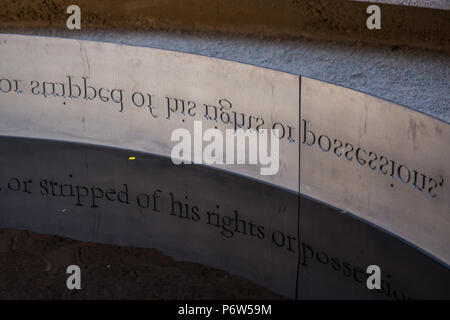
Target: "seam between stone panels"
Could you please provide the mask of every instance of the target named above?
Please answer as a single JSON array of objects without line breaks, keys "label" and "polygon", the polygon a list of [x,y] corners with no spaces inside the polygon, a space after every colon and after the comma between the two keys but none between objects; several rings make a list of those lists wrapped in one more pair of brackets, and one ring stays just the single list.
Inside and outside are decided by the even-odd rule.
[{"label": "seam between stone panels", "polygon": [[297,257],[296,278],[296,282],[295,289],[296,287],[295,296],[295,300],[298,300],[299,292],[300,268],[300,216],[301,204],[300,181],[300,167],[301,145],[301,138],[300,136],[301,132],[300,128],[301,120],[301,80],[301,76],[298,77],[299,81],[298,95],[299,99],[298,118],[298,200],[297,223],[297,247],[298,253]]}]

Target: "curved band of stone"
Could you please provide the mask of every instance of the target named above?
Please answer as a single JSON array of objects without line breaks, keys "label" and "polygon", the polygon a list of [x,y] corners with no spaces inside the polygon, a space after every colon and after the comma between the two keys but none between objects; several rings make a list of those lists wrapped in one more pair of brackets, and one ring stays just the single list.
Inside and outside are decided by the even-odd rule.
[{"label": "curved band of stone", "polygon": [[76,142],[115,147],[170,157],[172,131],[178,128],[192,129],[194,120],[201,120],[204,128],[228,129],[240,125],[255,128],[282,128],[283,135],[280,139],[280,171],[274,176],[261,176],[258,166],[213,166],[322,201],[371,223],[411,243],[448,265],[450,261],[450,192],[449,188],[450,128],[447,123],[373,96],[320,81],[250,65],[178,52],[108,43],[28,36],[0,35],[0,54],[2,61],[0,72],[0,135]]}]

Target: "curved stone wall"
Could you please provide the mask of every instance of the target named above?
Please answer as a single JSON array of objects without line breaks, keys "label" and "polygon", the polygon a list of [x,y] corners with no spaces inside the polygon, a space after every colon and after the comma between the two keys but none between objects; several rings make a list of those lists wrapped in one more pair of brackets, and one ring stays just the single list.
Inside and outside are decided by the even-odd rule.
[{"label": "curved stone wall", "polygon": [[[328,83],[249,65],[177,52],[107,43],[54,38],[1,35],[0,52],[4,59],[0,72],[0,131],[2,148],[0,186],[0,202],[4,210],[1,226],[23,228],[86,240],[156,248],[178,258],[201,262],[245,276],[289,297],[392,297],[395,285],[398,298],[448,296],[448,291],[438,279],[448,279],[450,213],[448,150],[450,130],[446,123],[390,102]],[[279,171],[274,175],[261,175],[259,165],[174,166],[169,158],[173,144],[171,134],[175,129],[184,128],[194,133],[195,120],[201,121],[202,128],[232,129],[249,127],[255,129],[279,129],[280,156]],[[383,294],[365,289],[364,271],[368,264],[379,264],[386,272]],[[412,269],[408,275],[402,273],[406,267]]]}]

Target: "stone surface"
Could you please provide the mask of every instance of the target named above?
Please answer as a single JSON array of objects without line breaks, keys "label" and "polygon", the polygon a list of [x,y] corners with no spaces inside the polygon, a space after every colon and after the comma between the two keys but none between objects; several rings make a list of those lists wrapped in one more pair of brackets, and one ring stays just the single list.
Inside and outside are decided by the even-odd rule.
[{"label": "stone surface", "polygon": [[[202,146],[196,152],[195,130],[199,135],[205,149],[208,144],[202,140],[204,131],[211,127],[221,130],[225,142],[230,139],[225,131],[230,128],[232,137],[238,145],[234,130],[240,128],[244,130],[279,129],[283,137],[279,139],[280,160],[278,173],[271,175],[261,175],[261,163],[250,165],[248,151],[235,148],[237,153],[246,152],[246,165],[234,165],[218,164],[213,166],[241,174],[292,190],[298,190],[298,141],[292,140],[299,134],[293,129],[298,128],[299,110],[299,78],[293,75],[263,68],[200,56],[140,47],[66,39],[18,36],[0,36],[0,51],[3,56],[8,56],[8,64],[1,67],[2,77],[21,80],[22,94],[9,89],[9,79],[2,82],[4,93],[0,98],[3,106],[0,133],[5,135],[84,142],[119,147],[161,155],[169,157],[180,138],[174,135],[174,130],[184,128],[191,132],[190,144],[192,152],[190,159],[194,160],[197,153],[203,156]],[[200,130],[195,129],[195,121],[200,121]]]},{"label": "stone surface", "polygon": [[[298,212],[298,196],[281,189],[203,166],[184,165],[176,167],[170,159],[132,151],[137,160],[129,161],[130,151],[96,146],[62,142],[42,141],[33,139],[2,138],[2,150],[8,150],[6,155],[0,158],[0,169],[0,205],[2,209],[0,227],[24,229],[46,234],[61,235],[77,240],[133,247],[154,248],[175,259],[200,263],[210,267],[223,269],[234,275],[239,275],[286,297],[295,297],[296,286],[297,256],[295,252]],[[291,251],[273,244],[271,234],[276,231],[292,235],[290,242]],[[16,179],[29,181],[29,192],[16,191]],[[83,188],[94,191],[98,199],[88,196]],[[66,184],[63,190],[58,186]],[[34,154],[30,159],[26,154]]]},{"label": "stone surface", "polygon": [[[0,203],[3,209],[0,226],[68,236],[79,240],[156,248],[173,257],[202,263],[243,276],[286,297],[318,297],[381,298],[378,292],[370,292],[364,285],[365,266],[373,261],[395,276],[401,297],[442,297],[449,294],[441,278],[447,278],[450,253],[447,248],[449,219],[447,144],[449,137],[448,124],[415,111],[375,97],[320,81],[268,69],[178,52],[106,43],[64,39],[2,35],[0,39],[0,51],[9,63],[2,65],[0,134],[12,138],[2,138],[5,152],[0,161]],[[238,122],[233,116],[242,115],[246,125],[255,129],[258,122],[264,128],[283,127],[280,139],[280,170],[275,176],[262,176],[257,166],[224,167],[187,165],[175,166],[170,159],[171,135],[174,129],[185,128],[192,132],[194,120],[201,120],[202,126],[232,129]],[[362,164],[354,146],[385,156],[386,164],[370,168],[369,158]],[[333,269],[300,269],[302,255],[305,267],[314,258]],[[412,168],[427,175],[426,187],[412,182]],[[394,159],[398,165],[390,174],[395,179],[386,181],[387,171],[382,170]],[[425,269],[430,274],[417,283],[410,282]],[[330,145],[341,139],[341,155]],[[356,280],[352,285],[333,268]],[[414,264],[408,275],[402,276],[401,270]]]},{"label": "stone surface", "polygon": [[369,0],[371,1],[363,0],[352,0],[355,1],[364,2],[368,3],[391,4],[407,6],[414,6],[427,8],[431,8],[445,10],[450,10],[450,2],[447,0]]},{"label": "stone surface", "polygon": [[150,31],[143,32],[109,31],[84,31],[78,32],[31,30],[24,33],[38,35],[46,35],[98,41],[103,41],[180,51],[231,60],[260,66],[326,81],[386,99],[414,109],[450,123],[450,58],[448,54],[399,46],[383,46],[365,45],[359,42],[349,44],[332,41],[323,41],[303,39],[296,40],[259,38],[205,33]]},{"label": "stone surface", "polygon": [[[32,230],[39,233],[63,235],[76,240],[132,247],[156,248],[166,255],[180,261],[188,261],[227,271],[231,274],[243,277],[288,298],[379,299],[444,299],[450,297],[449,287],[450,273],[448,268],[400,239],[337,209],[279,188],[201,166],[174,166],[169,159],[133,151],[136,161],[127,160],[131,151],[82,144],[1,137],[0,148],[9,151],[0,158],[0,172],[0,203],[2,208],[0,227]],[[82,247],[72,259],[70,250],[57,251],[43,257],[52,264],[85,263],[86,253]],[[366,267],[372,263],[381,267],[382,291],[369,291],[366,286]],[[77,187],[93,187],[98,197],[93,205],[91,196],[80,197],[71,196],[69,184],[77,194]],[[1,251],[21,248],[20,241],[0,242],[5,244]],[[29,265],[27,271],[39,268],[45,273],[48,263],[43,259],[36,265]],[[116,284],[126,291],[131,290],[127,277],[122,281],[116,276]],[[117,256],[107,258],[118,272]],[[90,295],[99,295],[95,286],[88,286]],[[23,187],[16,192],[16,178]],[[60,192],[59,184],[65,184],[63,196]],[[162,190],[157,192],[156,207],[153,196],[154,190]],[[102,198],[97,187],[105,193]],[[119,256],[126,249],[118,249]],[[175,202],[172,212],[172,195]],[[106,279],[102,272],[99,279]],[[124,193],[127,189],[128,203]],[[28,186],[24,193],[25,180]]]},{"label": "stone surface", "polygon": [[352,213],[413,243],[448,264],[450,263],[450,215],[450,168],[448,160],[450,156],[450,126],[443,122],[389,102],[341,87],[302,77],[301,104],[301,140],[300,173],[301,193]]},{"label": "stone surface", "polygon": [[[430,48],[436,50],[450,50],[450,43],[448,35],[449,25],[449,11],[428,9],[428,8],[382,4],[382,28],[378,30],[369,30],[366,25],[368,3],[343,0],[256,0],[252,1],[230,0],[215,0],[206,2],[201,0],[175,0],[168,2],[164,0],[110,0],[107,7],[103,3],[86,0],[78,0],[77,4],[82,10],[82,27],[86,29],[142,31],[157,30],[173,31],[178,30],[216,32],[245,35],[262,35],[287,39],[309,38],[326,40],[357,41],[390,45],[406,45],[411,47]],[[4,5],[0,14],[0,28],[11,27],[16,30],[21,27],[38,28],[46,27],[65,29],[66,9],[68,5],[64,0],[50,0],[43,3],[26,0],[17,0]]]},{"label": "stone surface", "polygon": [[[230,129],[235,140],[233,129],[250,127],[268,129],[281,128],[279,170],[275,175],[261,175],[262,165],[248,165],[250,146],[237,152],[246,154],[246,165],[216,165],[212,166],[293,191],[299,192],[299,139],[305,141],[301,146],[301,193],[352,213],[411,242],[445,263],[450,261],[448,230],[449,226],[448,170],[446,143],[450,138],[448,124],[386,101],[323,82],[302,77],[301,106],[299,77],[271,70],[222,60],[176,52],[106,43],[26,36],[2,36],[0,49],[10,64],[2,66],[2,115],[0,131],[2,135],[89,143],[134,150],[170,157],[175,143],[172,135],[175,129],[183,128],[191,132],[192,160],[196,157],[197,142],[192,140],[197,134],[193,121],[198,120],[202,129],[219,128],[227,141],[226,129]],[[341,151],[349,161],[333,162],[331,149],[337,155],[334,139],[341,141]],[[370,151],[379,156],[377,164],[368,171]],[[358,145],[365,151],[365,163],[355,159]],[[304,133],[306,124],[316,133]],[[385,180],[390,166],[392,181]],[[322,141],[329,152],[324,158]],[[224,160],[228,155],[227,147],[223,147]],[[17,82],[22,91],[14,90]],[[308,143],[322,147],[311,147],[311,153]],[[414,189],[422,190],[417,196]]]}]

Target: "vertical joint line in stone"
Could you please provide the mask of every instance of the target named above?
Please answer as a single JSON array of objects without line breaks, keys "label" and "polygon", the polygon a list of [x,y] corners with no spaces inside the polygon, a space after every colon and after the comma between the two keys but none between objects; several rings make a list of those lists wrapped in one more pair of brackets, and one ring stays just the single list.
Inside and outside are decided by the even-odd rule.
[{"label": "vertical joint line in stone", "polygon": [[298,118],[298,201],[297,224],[297,248],[298,252],[297,263],[296,275],[295,296],[295,300],[298,300],[299,283],[300,277],[300,216],[301,204],[300,181],[300,167],[301,145],[301,131],[300,127],[301,123],[301,76],[299,76],[299,90],[298,94],[299,99]]}]

